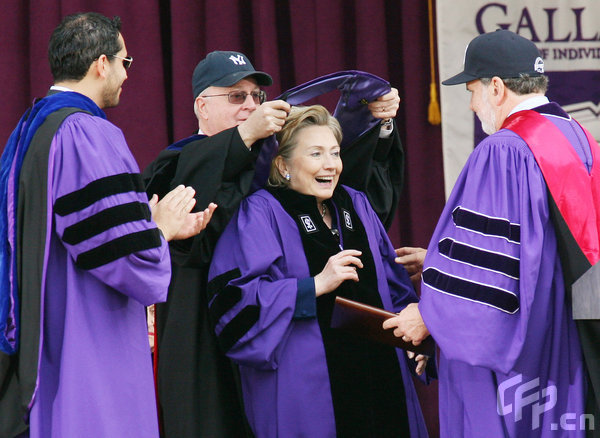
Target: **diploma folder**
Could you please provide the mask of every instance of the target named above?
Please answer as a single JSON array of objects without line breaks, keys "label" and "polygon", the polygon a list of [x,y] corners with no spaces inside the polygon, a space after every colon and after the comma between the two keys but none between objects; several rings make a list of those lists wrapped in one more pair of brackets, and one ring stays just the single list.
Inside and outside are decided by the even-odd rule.
[{"label": "diploma folder", "polygon": [[420,344],[417,347],[410,342],[403,341],[401,337],[396,337],[393,333],[393,329],[384,330],[382,326],[383,322],[389,318],[397,316],[397,314],[375,307],[337,296],[334,305],[331,322],[331,327],[370,340],[417,353],[426,355],[432,357],[435,352],[435,344],[430,335]]}]

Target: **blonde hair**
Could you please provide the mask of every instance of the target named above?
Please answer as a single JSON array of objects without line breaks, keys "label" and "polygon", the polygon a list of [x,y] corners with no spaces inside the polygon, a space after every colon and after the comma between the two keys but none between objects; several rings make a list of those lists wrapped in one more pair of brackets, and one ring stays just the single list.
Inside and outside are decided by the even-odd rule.
[{"label": "blonde hair", "polygon": [[296,106],[292,108],[281,131],[276,136],[279,146],[277,153],[271,164],[270,173],[268,181],[268,186],[279,187],[287,187],[290,183],[281,174],[276,164],[277,157],[281,157],[286,163],[290,159],[297,144],[297,137],[299,132],[306,127],[317,126],[328,126],[330,129],[339,145],[342,139],[342,131],[339,122],[329,112],[326,108],[320,105],[313,105],[311,106]]}]

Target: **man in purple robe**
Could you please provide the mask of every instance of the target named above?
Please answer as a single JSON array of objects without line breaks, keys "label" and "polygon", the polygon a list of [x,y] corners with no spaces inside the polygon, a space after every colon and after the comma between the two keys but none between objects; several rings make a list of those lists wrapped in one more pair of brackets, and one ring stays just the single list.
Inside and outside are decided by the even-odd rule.
[{"label": "man in purple robe", "polygon": [[[441,349],[439,368],[439,402],[441,435],[445,437],[518,437],[583,436],[594,420],[585,413],[585,366],[570,303],[566,298],[569,285],[563,277],[564,266],[561,262],[561,234],[553,221],[555,215],[566,218],[583,215],[582,205],[566,202],[555,195],[554,187],[568,187],[570,178],[588,178],[598,164],[592,158],[598,145],[591,143],[584,129],[558,106],[544,96],[547,86],[542,59],[533,43],[507,30],[501,30],[476,37],[467,48],[463,72],[445,81],[444,85],[465,84],[471,95],[471,109],[476,113],[489,136],[475,148],[456,183],[430,242],[424,264],[421,301],[384,323],[385,328],[395,327],[395,334],[418,344],[430,332]],[[590,222],[585,226],[592,231],[597,226]]]},{"label": "man in purple robe", "polygon": [[193,189],[180,186],[157,203],[156,197],[148,203],[139,170],[120,130],[107,120],[102,108],[116,106],[132,59],[127,53],[118,17],[110,19],[94,12],[67,16],[51,35],[49,57],[54,83],[47,97],[38,101],[22,118],[3,152],[0,185],[3,200],[0,223],[2,233],[0,291],[2,318],[0,369],[0,437],[159,437],[156,407],[144,306],[166,299],[171,270],[167,240],[185,238],[200,232],[211,212],[189,213],[195,204]]}]

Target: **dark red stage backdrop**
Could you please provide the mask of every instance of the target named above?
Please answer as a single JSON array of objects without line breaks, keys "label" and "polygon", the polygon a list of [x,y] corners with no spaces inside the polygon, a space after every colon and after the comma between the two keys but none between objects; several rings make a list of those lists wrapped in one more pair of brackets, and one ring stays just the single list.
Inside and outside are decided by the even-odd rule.
[{"label": "dark red stage backdrop", "polygon": [[[2,0],[0,7],[0,76],[3,82],[4,108],[0,113],[0,143],[2,148],[22,113],[36,96],[44,96],[51,82],[46,50],[50,34],[63,16],[80,11],[97,11],[109,16],[118,15],[122,18],[124,36],[128,51],[135,59],[124,86],[119,107],[107,111],[108,118],[122,129],[139,164],[142,169],[169,143],[192,134],[197,128],[192,106],[191,74],[197,62],[208,52],[214,50],[238,50],[249,56],[256,68],[272,74],[275,83],[265,91],[272,97],[293,86],[331,72],[353,69],[368,71],[389,80],[400,92],[402,100],[397,120],[405,147],[407,160],[404,194],[390,233],[394,245],[427,246],[444,202],[440,127],[427,124],[427,109],[429,98],[429,43],[427,2],[408,0],[112,0]],[[431,436],[438,436],[436,384],[419,392]]]}]

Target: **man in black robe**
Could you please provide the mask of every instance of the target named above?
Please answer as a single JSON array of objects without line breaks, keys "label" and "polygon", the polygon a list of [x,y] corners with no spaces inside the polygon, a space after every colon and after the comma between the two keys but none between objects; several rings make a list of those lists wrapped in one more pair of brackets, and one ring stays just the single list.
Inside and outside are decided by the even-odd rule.
[{"label": "man in black robe", "polygon": [[[246,425],[233,366],[219,349],[212,329],[207,305],[206,288],[208,269],[217,240],[244,197],[250,193],[255,173],[254,165],[264,140],[282,128],[291,106],[283,100],[265,102],[265,94],[259,87],[272,85],[272,78],[264,72],[257,71],[242,53],[217,51],[210,53],[197,66],[193,74],[194,109],[199,125],[198,134],[179,141],[163,151],[144,173],[148,193],[162,195],[178,184],[190,185],[196,189],[196,208],[206,208],[212,201],[218,206],[207,228],[199,236],[170,245],[173,273],[167,302],[157,306],[158,393],[165,437],[238,437],[251,435]],[[345,170],[340,181],[365,192],[386,228],[390,226],[397,204],[402,182],[403,162],[402,146],[391,118],[395,116],[400,100],[396,89],[368,104],[372,115],[383,121],[342,152]]]}]

